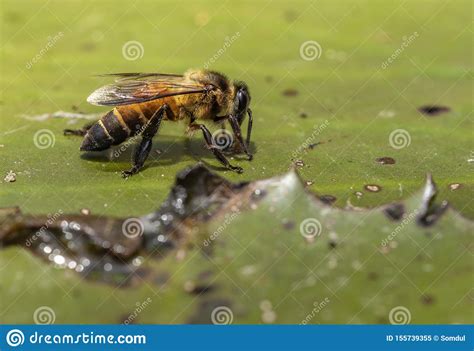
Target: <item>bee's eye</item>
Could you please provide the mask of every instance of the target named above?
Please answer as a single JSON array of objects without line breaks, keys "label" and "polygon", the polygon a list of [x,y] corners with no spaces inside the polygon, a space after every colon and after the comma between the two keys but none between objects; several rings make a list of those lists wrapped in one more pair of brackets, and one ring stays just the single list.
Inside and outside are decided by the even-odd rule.
[{"label": "bee's eye", "polygon": [[240,90],[237,93],[237,110],[240,114],[240,112],[244,112],[246,110],[248,103],[248,97],[246,93],[244,91]]}]

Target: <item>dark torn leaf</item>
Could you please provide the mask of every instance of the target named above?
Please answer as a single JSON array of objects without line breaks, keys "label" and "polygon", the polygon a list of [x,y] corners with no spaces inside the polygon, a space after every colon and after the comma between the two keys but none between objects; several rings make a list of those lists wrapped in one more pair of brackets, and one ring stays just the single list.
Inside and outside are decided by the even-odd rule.
[{"label": "dark torn leaf", "polygon": [[[22,245],[54,265],[75,270],[86,258],[90,264],[79,272],[82,276],[123,287],[142,283],[145,288],[152,284],[160,293],[159,301],[154,302],[152,311],[140,315],[140,323],[209,322],[213,311],[220,306],[232,311],[233,322],[246,323],[270,322],[281,323],[372,323],[387,322],[389,310],[403,302],[412,314],[412,322],[421,323],[428,321],[420,309],[426,307],[421,296],[431,296],[434,301],[454,301],[430,305],[430,322],[458,322],[468,322],[469,301],[462,298],[470,289],[469,278],[473,265],[470,255],[473,224],[442,202],[435,202],[436,186],[429,175],[423,190],[402,202],[373,209],[341,209],[328,205],[306,189],[300,178],[294,170],[282,176],[249,183],[234,184],[198,165],[180,173],[167,199],[156,212],[142,217],[121,219],[63,215],[44,230],[46,217],[25,216],[15,209],[3,209],[0,236],[3,246]],[[126,224],[135,219],[141,231],[128,233]],[[125,298],[135,295],[131,288]]]}]

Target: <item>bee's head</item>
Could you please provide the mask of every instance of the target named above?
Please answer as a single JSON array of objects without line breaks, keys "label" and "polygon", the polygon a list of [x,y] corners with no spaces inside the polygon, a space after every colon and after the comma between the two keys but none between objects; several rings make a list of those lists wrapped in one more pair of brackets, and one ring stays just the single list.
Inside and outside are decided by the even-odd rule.
[{"label": "bee's head", "polygon": [[236,82],[235,86],[234,109],[234,114],[237,118],[241,125],[247,112],[248,112],[251,98],[246,84],[242,82]]}]

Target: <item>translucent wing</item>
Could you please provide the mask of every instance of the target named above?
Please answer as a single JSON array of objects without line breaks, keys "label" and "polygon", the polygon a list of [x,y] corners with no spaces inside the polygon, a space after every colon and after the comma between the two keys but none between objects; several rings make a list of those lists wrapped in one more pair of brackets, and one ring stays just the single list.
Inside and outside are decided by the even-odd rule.
[{"label": "translucent wing", "polygon": [[93,105],[101,105],[112,106],[125,105],[145,102],[169,96],[206,92],[208,88],[202,84],[196,81],[187,79],[182,75],[155,73],[121,73],[117,74],[110,74],[104,75],[116,77],[115,83],[104,86],[93,92],[86,100]]}]

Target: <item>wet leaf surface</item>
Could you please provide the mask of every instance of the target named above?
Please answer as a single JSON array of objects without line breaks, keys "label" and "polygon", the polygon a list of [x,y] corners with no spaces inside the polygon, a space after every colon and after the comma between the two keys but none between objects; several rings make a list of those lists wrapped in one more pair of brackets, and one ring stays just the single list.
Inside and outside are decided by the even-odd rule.
[{"label": "wet leaf surface", "polygon": [[[24,215],[17,209],[3,209],[1,213],[2,225],[0,236],[4,251],[13,245],[21,245],[59,270],[53,275],[62,280],[63,271],[71,270],[77,274],[69,280],[78,282],[85,277],[88,288],[101,282],[125,291],[127,287],[157,285],[164,289],[155,303],[153,316],[143,312],[142,321],[208,323],[215,308],[223,305],[231,310],[236,323],[258,323],[267,320],[280,323],[301,323],[310,313],[314,322],[335,323],[359,322],[378,323],[377,316],[388,312],[391,303],[404,296],[405,304],[419,324],[427,321],[421,305],[430,305],[430,321],[446,321],[446,313],[450,310],[449,322],[467,322],[470,316],[468,298],[436,305],[435,301],[448,301],[453,295],[448,288],[452,282],[467,288],[473,265],[471,258],[473,223],[448,206],[445,201],[438,202],[436,185],[428,175],[424,189],[403,203],[389,204],[377,209],[337,209],[308,191],[295,171],[273,178],[247,183],[233,184],[201,165],[180,172],[167,198],[157,211],[142,217],[125,219],[98,217],[91,215],[62,215],[57,218]],[[169,313],[159,313],[161,306],[177,307],[176,303],[184,303],[189,307],[173,320],[167,320]],[[259,314],[258,301],[281,301],[265,314]],[[364,305],[374,289],[384,295],[377,304]],[[323,311],[313,316],[314,304],[321,299],[327,301]],[[395,278],[400,275],[409,285],[402,288]],[[352,304],[341,308],[342,300],[351,297]],[[286,218],[281,224],[273,218]],[[137,231],[128,226],[133,221]],[[67,315],[61,322],[71,322]],[[275,299],[279,294],[284,294],[283,299]],[[440,279],[448,274],[451,279]],[[300,307],[295,309],[295,299]],[[449,257],[457,257],[450,263]],[[367,275],[372,283],[366,283]]]},{"label": "wet leaf surface", "polygon": [[[470,2],[463,0],[448,3],[395,1],[371,4],[369,12],[359,1],[298,1],[298,7],[282,2],[224,2],[208,0],[189,3],[177,11],[175,2],[92,1],[70,2],[50,1],[40,6],[31,1],[4,0],[2,59],[0,115],[0,207],[18,206],[22,212],[7,217],[40,229],[52,217],[59,223],[42,235],[51,239],[48,255],[36,240],[28,249],[17,245],[25,238],[25,231],[5,239],[0,255],[0,322],[30,323],[37,306],[48,305],[55,309],[57,323],[115,323],[126,320],[145,301],[152,300],[132,323],[209,322],[213,308],[223,306],[233,310],[234,322],[297,323],[308,317],[308,323],[340,322],[387,323],[390,309],[403,303],[412,311],[412,322],[438,323],[468,322],[471,262],[467,259],[471,242],[464,217],[474,218],[472,170],[472,58],[465,50],[472,46]],[[128,168],[135,145],[95,154],[79,153],[80,138],[63,136],[64,128],[79,128],[107,110],[86,104],[85,98],[96,88],[111,81],[92,75],[115,72],[178,72],[206,65],[249,84],[254,120],[251,149],[255,156],[251,163],[231,153],[232,163],[245,169],[242,176],[222,169],[197,134],[191,139],[183,136],[186,125],[163,123],[144,171],[124,182],[119,174]],[[278,189],[263,187],[248,195],[249,204],[231,204],[232,195],[221,193],[222,200],[209,209],[200,209],[183,224],[183,214],[166,201],[179,171],[199,161],[234,185],[284,175],[295,162],[308,190],[337,198],[330,207],[314,201],[294,178],[286,177],[286,206],[277,199]],[[438,181],[438,199],[418,221],[413,211],[422,202],[419,190],[428,172]],[[320,237],[301,236],[301,223],[308,218],[317,218],[323,227]],[[132,39],[144,46],[144,55],[133,62],[123,56],[123,46]],[[308,61],[301,57],[301,44],[315,40],[321,45],[320,58]],[[133,238],[115,235],[129,218],[128,227],[138,229],[146,217],[146,234]],[[382,66],[414,31],[420,35],[387,67]],[[445,106],[451,110],[435,116],[419,112],[419,107]],[[227,38],[238,32],[240,37],[220,55]],[[391,143],[390,134],[402,130],[402,145]],[[60,257],[69,257],[77,263],[75,268],[64,268]],[[88,258],[90,268],[76,272],[81,258]],[[394,158],[395,164],[381,164],[373,160],[383,157]],[[63,228],[79,238],[71,240],[60,224],[64,216],[68,225]],[[60,32],[64,35],[50,48],[47,42]],[[441,204],[446,200],[465,217]],[[378,185],[378,193],[365,189],[365,185]],[[395,239],[384,241],[394,231]],[[182,198],[187,210],[193,207]],[[242,212],[228,211],[233,206]]]}]

